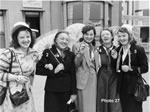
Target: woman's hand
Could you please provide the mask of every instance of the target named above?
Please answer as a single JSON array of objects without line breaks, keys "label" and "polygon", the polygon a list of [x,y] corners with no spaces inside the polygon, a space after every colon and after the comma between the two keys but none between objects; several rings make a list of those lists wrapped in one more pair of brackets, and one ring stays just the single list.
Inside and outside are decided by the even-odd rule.
[{"label": "woman's hand", "polygon": [[85,50],[85,46],[86,48],[85,44],[81,44],[80,47],[80,53],[83,54],[84,54]]},{"label": "woman's hand", "polygon": [[45,64],[45,68],[51,70],[53,70],[53,65],[51,64]]},{"label": "woman's hand", "polygon": [[112,55],[113,59],[116,59],[117,57],[117,52],[114,48],[111,52],[111,57]]},{"label": "woman's hand", "polygon": [[67,104],[70,104],[71,102],[75,102],[75,101],[77,97],[77,95],[73,94],[72,96],[71,94],[69,101],[68,99]]},{"label": "woman's hand", "polygon": [[127,72],[129,71],[129,66],[127,65],[122,65],[121,67],[122,71]]},{"label": "woman's hand", "polygon": [[29,81],[29,77],[21,75],[17,75],[15,79],[18,83],[25,83]]},{"label": "woman's hand", "polygon": [[74,102],[76,99],[77,97],[78,96],[74,94],[70,96],[71,101]]},{"label": "woman's hand", "polygon": [[62,70],[64,70],[64,66],[61,62],[60,64],[58,64],[54,71],[55,74]]}]

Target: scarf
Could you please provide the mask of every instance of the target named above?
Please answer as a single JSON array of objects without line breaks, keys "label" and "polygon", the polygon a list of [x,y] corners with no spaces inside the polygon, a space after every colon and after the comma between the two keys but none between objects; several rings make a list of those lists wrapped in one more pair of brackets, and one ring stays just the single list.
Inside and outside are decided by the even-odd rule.
[{"label": "scarf", "polygon": [[[123,47],[121,47],[119,51],[118,56],[116,67],[116,71],[118,72],[122,72],[121,71],[119,68],[120,63],[121,59],[121,53],[123,49]],[[131,54],[130,47],[127,52],[127,53],[126,57],[128,54],[128,62],[129,70],[132,71],[134,70],[131,68]]]}]

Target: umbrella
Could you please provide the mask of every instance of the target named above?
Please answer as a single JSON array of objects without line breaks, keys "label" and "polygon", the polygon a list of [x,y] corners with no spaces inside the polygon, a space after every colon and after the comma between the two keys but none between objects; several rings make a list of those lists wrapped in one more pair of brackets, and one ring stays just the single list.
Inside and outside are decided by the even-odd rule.
[{"label": "umbrella", "polygon": [[52,43],[53,45],[53,40],[55,36],[55,35],[58,31],[58,29],[54,30],[53,30],[46,33],[37,38],[36,41],[35,45],[32,47],[39,53],[39,57],[41,57],[42,53],[45,48],[47,48],[51,47]]},{"label": "umbrella", "polygon": [[82,32],[81,32],[83,27],[86,26],[84,24],[80,23],[75,23],[73,24],[72,24],[65,28],[65,31],[68,31],[70,36],[70,40],[69,47],[72,48],[72,47],[79,39],[80,38],[82,37]]},{"label": "umbrella", "polygon": [[[58,29],[54,30],[53,30],[46,33],[42,35],[36,39],[36,42],[33,48],[37,51],[38,51],[39,55],[40,58],[42,54],[42,53],[45,48],[47,48],[51,47],[51,46],[53,43],[54,38],[56,34],[58,31]],[[83,26],[85,26],[85,25],[80,23],[77,23],[70,25],[64,29],[66,30],[64,31],[68,31],[69,32],[70,40],[69,46],[71,49],[73,45],[78,41],[81,36],[82,38],[82,33],[81,31]]]}]

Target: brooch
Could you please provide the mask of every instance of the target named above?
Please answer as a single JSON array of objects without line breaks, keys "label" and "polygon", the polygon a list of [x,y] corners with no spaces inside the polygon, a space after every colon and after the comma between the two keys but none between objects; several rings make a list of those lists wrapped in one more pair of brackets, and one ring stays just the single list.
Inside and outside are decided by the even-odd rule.
[{"label": "brooch", "polygon": [[134,51],[135,55],[137,52],[136,48]]},{"label": "brooch", "polygon": [[55,54],[55,57],[59,57],[59,54]]},{"label": "brooch", "polygon": [[49,55],[49,53],[46,53],[46,57],[50,56]]}]

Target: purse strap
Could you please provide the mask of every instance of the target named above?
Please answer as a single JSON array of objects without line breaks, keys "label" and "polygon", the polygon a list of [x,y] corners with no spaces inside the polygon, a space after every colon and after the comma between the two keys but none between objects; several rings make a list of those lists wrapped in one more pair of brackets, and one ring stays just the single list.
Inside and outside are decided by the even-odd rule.
[{"label": "purse strap", "polygon": [[49,49],[50,52],[58,63],[59,65],[60,63],[60,62],[56,57],[53,52]]},{"label": "purse strap", "polygon": [[[19,67],[21,71],[21,75],[23,75],[23,70],[21,66],[20,62],[18,58],[19,57],[15,55],[15,57],[19,65]],[[13,50],[12,52],[15,54],[15,52]],[[24,82],[24,86],[25,88],[25,84]]]},{"label": "purse strap", "polygon": [[[10,48],[6,48],[10,51],[11,54],[9,67],[9,73],[11,73],[13,60],[13,53],[11,49]],[[6,87],[10,86],[9,85],[9,81],[7,81],[7,86]],[[7,75],[7,77],[8,77],[8,76]]]},{"label": "purse strap", "polygon": [[144,78],[143,79],[142,74],[141,76],[139,73],[138,78],[141,78],[143,82],[147,85],[148,85],[148,84]]}]

